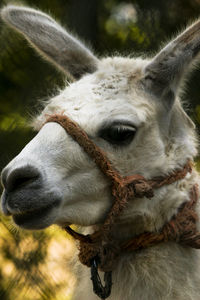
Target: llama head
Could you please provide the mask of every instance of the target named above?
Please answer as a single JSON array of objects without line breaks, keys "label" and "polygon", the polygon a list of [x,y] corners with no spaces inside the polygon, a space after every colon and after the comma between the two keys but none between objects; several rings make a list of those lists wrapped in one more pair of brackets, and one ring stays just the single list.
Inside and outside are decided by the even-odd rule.
[{"label": "llama head", "polygon": [[[138,173],[148,178],[153,176],[165,174],[174,168],[184,164],[188,158],[192,158],[196,153],[195,140],[193,130],[194,125],[184,112],[177,95],[186,70],[194,61],[198,54],[200,46],[200,22],[195,23],[168,45],[152,59],[137,59],[117,57],[101,59],[96,58],[86,47],[69,34],[49,16],[39,11],[28,8],[12,6],[7,6],[0,12],[4,21],[15,29],[22,33],[35,49],[46,59],[76,80],[68,86],[55,98],[51,99],[43,111],[35,120],[35,127],[39,129],[44,122],[47,114],[64,113],[78,123],[95,143],[105,152],[115,168],[123,175]],[[68,136],[62,127],[55,123],[47,123],[40,130],[33,140],[24,148],[20,154],[9,163],[2,173],[2,181],[4,188],[2,199],[3,212],[8,215],[12,215],[14,220],[19,226],[29,229],[37,229],[46,227],[54,223],[61,225],[68,224],[90,225],[102,223],[112,204],[110,184],[94,163],[74,140]],[[139,199],[144,206],[147,199]],[[124,218],[131,214],[124,212]]]}]

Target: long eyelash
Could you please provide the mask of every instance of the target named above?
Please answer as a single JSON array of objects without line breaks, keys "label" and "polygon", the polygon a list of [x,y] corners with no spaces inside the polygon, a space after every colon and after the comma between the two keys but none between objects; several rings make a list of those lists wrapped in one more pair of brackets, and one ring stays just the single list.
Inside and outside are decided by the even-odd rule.
[{"label": "long eyelash", "polygon": [[117,145],[121,146],[126,145],[127,145],[131,142],[134,137],[134,135],[136,132],[136,128],[133,127],[133,126],[126,124],[112,124],[112,126],[105,127],[101,129],[98,136],[102,138],[111,144],[116,146]]},{"label": "long eyelash", "polygon": [[119,130],[119,131],[122,130],[127,131],[125,130],[136,131],[136,129],[131,126],[124,125],[120,125],[118,126],[113,126],[113,128],[115,128]]}]

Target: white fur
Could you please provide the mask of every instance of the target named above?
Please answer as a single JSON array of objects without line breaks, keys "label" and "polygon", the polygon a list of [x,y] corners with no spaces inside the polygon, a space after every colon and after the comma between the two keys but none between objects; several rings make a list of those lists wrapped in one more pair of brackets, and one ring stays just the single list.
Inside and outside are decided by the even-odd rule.
[{"label": "white fur", "polygon": [[[173,70],[174,74],[167,79],[167,72],[165,85],[156,86],[157,82],[153,77],[160,76],[164,80],[162,69],[158,72],[158,67],[164,53],[170,56],[169,60],[173,65],[173,53],[177,48],[177,42],[181,45],[180,49],[184,48],[184,41],[178,39],[152,61],[117,57],[99,60],[97,70],[91,74],[87,74],[78,81],[68,86],[55,98],[51,99],[43,111],[35,120],[35,128],[39,129],[46,119],[46,115],[56,113],[64,113],[75,121],[83,128],[96,144],[103,149],[114,166],[123,176],[138,173],[148,178],[156,176],[169,174],[172,170],[183,167],[188,159],[193,160],[197,153],[197,143],[193,125],[183,110],[178,96],[179,88],[179,83],[186,67],[180,57]],[[70,224],[76,224],[82,226],[89,226],[89,230],[102,223],[112,204],[110,189],[110,184],[93,162],[81,148],[65,131],[59,124],[47,123],[36,136],[7,167],[8,174],[20,166],[30,163],[39,168],[44,176],[44,186],[45,190],[51,189],[62,197],[61,205],[48,215],[48,225],[54,223],[59,225]],[[116,263],[116,267],[113,271],[113,286],[111,300],[198,300],[200,296],[200,251],[180,246],[174,243],[165,243],[142,251],[122,255]],[[199,182],[198,174],[194,171],[180,181],[157,190],[153,199],[132,199],[118,220],[113,232],[114,238],[123,241],[145,231],[157,231],[177,212],[177,208],[184,202],[189,200],[189,193],[193,184]],[[114,147],[97,135],[98,131],[104,123],[113,120],[124,120],[131,121],[137,129],[137,133],[131,144],[125,147]],[[91,300],[99,299],[93,294],[90,279],[89,269],[83,266],[78,266],[77,276],[78,280],[74,293],[74,300]],[[196,33],[188,33],[194,36],[191,43],[197,43]],[[175,94],[169,100],[168,90]],[[191,61],[185,59],[185,53],[184,58],[188,66]],[[148,72],[152,77],[145,77]],[[6,15],[4,8],[4,20]],[[199,204],[197,210],[199,215]]]}]

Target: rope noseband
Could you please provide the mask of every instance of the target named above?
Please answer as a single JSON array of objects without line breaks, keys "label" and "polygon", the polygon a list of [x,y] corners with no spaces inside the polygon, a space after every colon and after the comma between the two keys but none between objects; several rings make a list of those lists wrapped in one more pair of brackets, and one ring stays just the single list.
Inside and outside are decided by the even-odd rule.
[{"label": "rope noseband", "polygon": [[[111,183],[111,190],[114,201],[110,211],[100,229],[89,235],[83,235],[74,231],[68,226],[65,229],[68,233],[80,242],[79,251],[79,258],[81,263],[91,268],[91,278],[93,282],[93,290],[101,299],[105,299],[110,296],[112,283],[111,274],[117,259],[121,252],[139,250],[165,241],[175,241],[181,244],[200,249],[200,235],[196,230],[197,215],[195,211],[195,205],[198,199],[198,186],[194,185],[191,190],[190,195],[190,201],[185,203],[179,210],[176,216],[173,217],[171,221],[166,224],[159,233],[153,233],[147,232],[135,237],[129,241],[120,244],[112,239],[111,232],[116,219],[122,212],[129,200],[136,197],[141,198],[145,197],[151,199],[154,195],[154,190],[166,185],[171,184],[185,177],[188,172],[192,173],[192,164],[189,160],[182,169],[176,170],[169,175],[164,177],[157,177],[150,180],[145,179],[143,176],[136,174],[130,176],[122,177],[116,169],[112,166],[105,153],[90,140],[85,132],[80,128],[78,124],[65,115],[59,115],[55,114],[48,117],[45,123],[50,122],[55,122],[61,125],[65,130],[84,150],[88,154]],[[102,285],[98,272],[98,268],[105,273],[104,279],[105,281],[105,286]]]}]

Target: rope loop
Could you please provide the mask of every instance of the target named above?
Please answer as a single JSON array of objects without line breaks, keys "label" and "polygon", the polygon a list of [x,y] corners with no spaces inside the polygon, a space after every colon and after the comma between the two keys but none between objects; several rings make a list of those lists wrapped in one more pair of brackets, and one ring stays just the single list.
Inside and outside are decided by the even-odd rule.
[{"label": "rope loop", "polygon": [[93,260],[95,259],[97,260],[99,269],[104,272],[108,272],[112,270],[113,270],[116,260],[120,253],[121,250],[122,249],[114,244],[109,244],[101,245],[93,243],[92,244],[88,243],[80,242],[79,257],[80,262],[85,265],[91,268]]},{"label": "rope loop", "polygon": [[[111,270],[113,270],[116,260],[120,253],[126,251],[134,251],[146,248],[162,242],[173,241],[198,249],[200,248],[200,234],[197,230],[196,226],[197,216],[195,209],[195,205],[198,198],[198,185],[194,185],[191,190],[191,199],[182,206],[175,217],[164,226],[161,232],[145,232],[133,238],[119,247],[117,240],[113,240],[112,233],[112,228],[117,218],[122,213],[128,202],[130,200],[136,197],[141,198],[145,197],[151,199],[154,195],[154,190],[166,185],[168,185],[184,178],[187,174],[192,172],[192,163],[189,159],[183,168],[177,168],[168,175],[164,176],[155,177],[150,180],[145,179],[142,175],[135,174],[131,176],[122,177],[118,171],[114,168],[104,152],[91,140],[83,129],[75,122],[65,115],[60,115],[57,114],[48,116],[46,122],[55,122],[60,124],[65,130],[82,148],[95,163],[99,169],[107,178],[110,182],[112,195],[114,200],[110,211],[106,217],[104,222],[97,231],[92,234],[85,236],[75,232],[69,227],[65,229],[76,239],[80,241],[80,249],[79,258],[82,263],[91,268],[94,291],[97,290],[97,295],[103,299],[106,299],[110,293],[112,284],[111,279]],[[102,286],[98,273],[98,268],[105,272],[106,280],[105,287]]]}]

